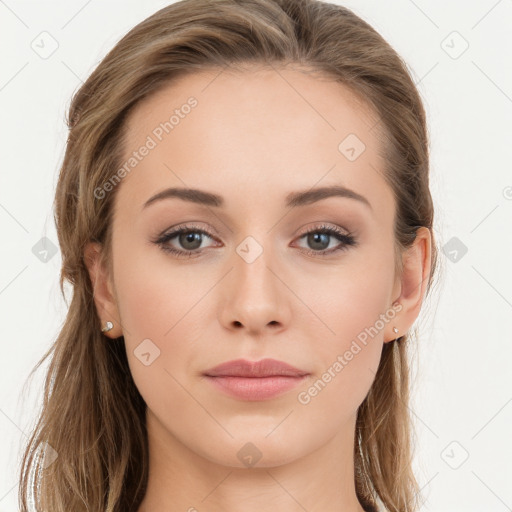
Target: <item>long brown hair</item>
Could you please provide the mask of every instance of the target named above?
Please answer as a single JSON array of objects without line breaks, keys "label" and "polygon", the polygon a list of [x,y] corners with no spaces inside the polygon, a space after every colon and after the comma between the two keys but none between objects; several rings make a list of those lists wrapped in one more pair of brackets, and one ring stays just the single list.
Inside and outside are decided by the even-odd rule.
[{"label": "long brown hair", "polygon": [[[383,173],[396,198],[395,237],[397,270],[401,269],[401,253],[414,242],[417,228],[423,225],[432,232],[431,270],[426,291],[430,291],[438,256],[433,236],[433,204],[429,188],[429,147],[424,107],[405,63],[373,28],[347,8],[315,0],[183,0],[167,6],[137,25],[116,44],[73,97],[67,120],[69,135],[55,195],[54,214],[62,257],[60,288],[65,298],[64,282],[71,284],[72,298],[62,330],[30,375],[50,356],[44,387],[44,401],[33,432],[25,448],[20,469],[20,511],[27,512],[32,501],[37,511],[65,512],[94,511],[119,512],[136,511],[144,496],[148,477],[148,450],[145,420],[146,405],[132,380],[122,337],[107,344],[93,300],[93,289],[84,259],[84,246],[92,240],[103,244],[104,262],[111,268],[111,242],[112,208],[117,187],[99,200],[94,191],[108,181],[121,164],[123,127],[132,108],[180,75],[209,68],[265,63],[274,65],[299,64],[321,72],[343,84],[369,104],[380,117],[387,167]],[[355,485],[358,498],[367,507],[380,504],[390,511],[411,512],[418,509],[419,489],[412,470],[412,425],[408,407],[410,366],[407,347],[416,332],[412,332],[384,345],[380,365],[369,392],[358,411],[355,436]]]}]

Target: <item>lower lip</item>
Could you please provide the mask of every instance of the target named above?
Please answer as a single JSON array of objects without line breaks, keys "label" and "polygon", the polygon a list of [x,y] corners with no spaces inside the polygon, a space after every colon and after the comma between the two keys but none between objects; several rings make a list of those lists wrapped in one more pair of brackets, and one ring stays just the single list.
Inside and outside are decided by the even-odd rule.
[{"label": "lower lip", "polygon": [[220,376],[218,377],[206,376],[208,380],[219,389],[229,395],[240,399],[253,401],[270,399],[282,394],[297,386],[305,380],[306,376],[298,377],[283,376],[257,377],[252,377]]}]

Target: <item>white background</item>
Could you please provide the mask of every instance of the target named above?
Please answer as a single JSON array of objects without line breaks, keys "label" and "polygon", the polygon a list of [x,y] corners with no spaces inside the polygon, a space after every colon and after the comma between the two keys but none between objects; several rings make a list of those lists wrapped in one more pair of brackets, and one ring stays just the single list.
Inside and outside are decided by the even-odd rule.
[{"label": "white background", "polygon": [[[422,511],[500,512],[512,509],[512,376],[509,370],[512,356],[512,64],[512,0],[453,1],[397,0],[382,2],[363,0],[343,3],[377,29],[407,61],[428,111],[431,141],[432,187],[437,214],[435,235],[441,248],[454,237],[469,249],[455,262],[442,252],[443,281],[418,322],[422,332],[418,347],[418,365],[412,409],[418,435],[415,464],[426,501]],[[128,30],[168,2],[159,1],[72,0],[56,2],[0,1],[2,63],[0,67],[1,153],[0,221],[2,238],[0,277],[1,344],[0,373],[0,512],[17,512],[17,467],[23,442],[30,429],[41,400],[42,371],[38,372],[24,395],[21,391],[31,368],[53,342],[67,311],[59,290],[60,253],[43,264],[31,250],[44,235],[57,245],[52,206],[55,185],[67,135],[64,118],[72,94],[103,57]],[[31,48],[45,30],[59,43],[56,51],[44,60]]]}]

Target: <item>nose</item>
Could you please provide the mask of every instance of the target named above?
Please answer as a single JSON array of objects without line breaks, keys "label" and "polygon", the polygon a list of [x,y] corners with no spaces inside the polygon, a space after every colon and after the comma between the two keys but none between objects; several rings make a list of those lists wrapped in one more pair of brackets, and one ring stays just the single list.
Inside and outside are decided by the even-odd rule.
[{"label": "nose", "polygon": [[245,329],[248,333],[256,335],[269,331],[276,333],[287,327],[290,316],[290,292],[283,283],[284,279],[280,276],[279,267],[276,261],[272,259],[270,250],[265,250],[252,262],[247,261],[237,253],[233,254],[232,262],[234,267],[225,280],[219,303],[220,309],[220,322],[229,330],[241,330]]}]

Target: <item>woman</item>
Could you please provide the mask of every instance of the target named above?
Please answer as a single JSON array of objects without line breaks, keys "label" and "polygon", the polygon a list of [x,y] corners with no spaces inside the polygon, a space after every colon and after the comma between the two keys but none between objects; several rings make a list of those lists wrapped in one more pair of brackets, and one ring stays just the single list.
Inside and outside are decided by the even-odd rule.
[{"label": "woman", "polygon": [[420,497],[412,469],[411,427],[408,412],[408,345],[425,296],[430,290],[437,260],[429,179],[428,139],[423,104],[402,60],[374,29],[346,8],[314,0],[184,0],[164,8],[135,27],[109,53],[74,96],[69,113],[69,137],[55,197],[55,216],[63,260],[60,285],[69,280],[74,291],[66,321],[53,347],[38,364],[51,355],[42,413],[24,454],[20,476],[20,508],[25,512],[34,489],[37,510],[70,511],[278,510],[283,511],[417,511]]}]

